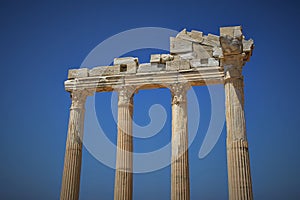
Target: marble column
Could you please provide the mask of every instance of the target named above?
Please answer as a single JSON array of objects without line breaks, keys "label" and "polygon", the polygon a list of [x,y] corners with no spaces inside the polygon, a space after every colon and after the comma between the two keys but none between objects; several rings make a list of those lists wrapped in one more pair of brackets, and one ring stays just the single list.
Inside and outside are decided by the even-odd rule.
[{"label": "marble column", "polygon": [[242,73],[242,67],[243,65],[241,56],[235,55],[228,58],[230,62],[224,66],[225,74],[225,84],[226,106],[226,115],[227,137],[227,154],[228,176],[229,198],[231,200],[249,200],[253,199],[252,190],[251,176],[250,171],[250,164],[248,148],[248,143],[246,134],[246,130],[244,108],[244,85]]},{"label": "marble column", "polygon": [[133,176],[132,172],[133,164],[133,159],[132,155],[133,147],[132,128],[133,106],[133,96],[135,88],[128,86],[124,86],[116,89],[119,93],[118,106],[118,132],[117,145],[116,168],[115,177],[114,200],[132,200],[133,184]]},{"label": "marble column", "polygon": [[189,168],[188,153],[188,139],[187,106],[186,94],[189,87],[187,84],[177,84],[177,83],[170,86],[170,88],[172,95],[172,149],[171,180],[171,200],[189,200],[190,198]]},{"label": "marble column", "polygon": [[77,200],[79,197],[80,181],[80,177],[82,157],[82,144],[84,123],[85,103],[87,96],[93,94],[92,92],[84,89],[82,90],[72,90],[71,95],[72,103],[70,109],[68,132],[66,144],[64,167],[62,182],[60,198],[62,200]]}]

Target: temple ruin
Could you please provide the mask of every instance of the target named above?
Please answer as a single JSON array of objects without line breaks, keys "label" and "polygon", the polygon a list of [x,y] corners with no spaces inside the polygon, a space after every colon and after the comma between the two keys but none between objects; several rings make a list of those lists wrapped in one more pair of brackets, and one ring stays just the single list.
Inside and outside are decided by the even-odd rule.
[{"label": "temple ruin", "polygon": [[227,136],[227,159],[229,200],[248,200],[253,199],[249,156],[244,113],[244,84],[242,72],[243,66],[250,59],[254,45],[252,39],[246,40],[243,35],[241,26],[220,27],[220,36],[209,34],[204,36],[202,32],[193,30],[189,32],[184,29],[175,37],[170,37],[170,54],[152,54],[149,63],[139,63],[138,58],[133,57],[115,58],[112,66],[101,66],[90,69],[86,68],[74,69],[69,70],[68,78],[65,82],[65,88],[71,95],[72,104],[70,110],[69,124],[62,182],[61,195],[62,200],[74,200],[79,198],[80,176],[82,157],[82,141],[84,121],[85,102],[87,97],[92,95],[96,92],[102,92],[117,91],[119,96],[118,103],[118,132],[114,200],[131,200],[133,191],[132,154],[133,147],[132,126],[132,118],[134,106],[133,97],[138,90],[161,88],[169,88],[172,95],[172,142],[171,185],[171,200],[190,200],[190,180],[188,155],[187,104],[186,94],[190,87],[197,86],[203,86],[211,84],[223,84],[225,89],[225,96]]}]

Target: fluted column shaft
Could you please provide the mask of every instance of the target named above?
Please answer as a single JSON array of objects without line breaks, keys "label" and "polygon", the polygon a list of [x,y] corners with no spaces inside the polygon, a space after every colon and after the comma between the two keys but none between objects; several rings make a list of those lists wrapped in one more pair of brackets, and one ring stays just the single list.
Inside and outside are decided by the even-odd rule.
[{"label": "fluted column shaft", "polygon": [[225,84],[226,106],[226,114],[227,136],[227,154],[228,176],[229,198],[231,200],[249,200],[253,199],[252,188],[251,176],[250,171],[250,162],[249,158],[248,145],[246,133],[246,129],[244,111],[244,86],[242,72],[242,66],[234,65],[225,66]]},{"label": "fluted column shaft", "polygon": [[132,153],[133,149],[132,132],[132,126],[133,104],[133,98],[134,88],[129,86],[127,87],[123,87],[116,89],[119,93],[118,108],[118,132],[117,145],[116,168],[115,180],[114,197],[115,200],[132,200],[133,181],[133,177],[132,173],[133,163]]},{"label": "fluted column shaft", "polygon": [[87,95],[90,95],[90,92],[86,90],[73,90],[71,94],[72,103],[70,109],[69,123],[68,130],[68,134],[66,144],[64,167],[62,182],[60,200],[76,200],[79,198],[80,178],[81,167],[82,157],[82,145],[84,122],[85,103]]},{"label": "fluted column shaft", "polygon": [[189,168],[188,153],[188,140],[187,107],[186,94],[189,87],[185,84],[174,84],[170,87],[172,94],[172,153],[171,176],[171,200],[189,200],[190,198]]}]

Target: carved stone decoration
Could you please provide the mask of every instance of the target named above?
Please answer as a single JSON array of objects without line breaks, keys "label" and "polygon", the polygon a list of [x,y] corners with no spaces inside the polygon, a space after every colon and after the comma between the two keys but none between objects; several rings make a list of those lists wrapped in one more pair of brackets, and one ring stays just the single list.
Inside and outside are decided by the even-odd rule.
[{"label": "carved stone decoration", "polygon": [[240,39],[231,37],[229,36],[222,36],[220,37],[220,41],[223,51],[223,55],[226,55],[239,54],[243,52],[243,48],[242,41]]},{"label": "carved stone decoration", "polygon": [[188,83],[173,83],[175,84],[170,84],[169,87],[172,94],[172,105],[175,104],[185,103],[186,101],[186,94],[187,90],[191,87]]},{"label": "carved stone decoration", "polygon": [[84,109],[84,107],[86,100],[87,96],[91,96],[93,95],[95,91],[92,89],[82,89],[78,90],[73,90],[70,94],[70,96],[72,100],[71,109]]},{"label": "carved stone decoration", "polygon": [[124,85],[120,87],[115,87],[114,90],[118,92],[119,96],[118,106],[126,106],[130,105],[132,100],[132,96],[133,96],[136,90],[136,87],[128,85]]}]

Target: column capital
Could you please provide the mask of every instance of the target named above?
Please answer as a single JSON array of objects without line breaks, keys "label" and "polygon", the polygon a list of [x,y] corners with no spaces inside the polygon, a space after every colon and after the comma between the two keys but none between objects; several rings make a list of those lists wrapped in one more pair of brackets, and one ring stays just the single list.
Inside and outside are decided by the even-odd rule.
[{"label": "column capital", "polygon": [[175,84],[171,84],[168,86],[171,92],[172,96],[172,105],[175,104],[180,104],[182,102],[186,102],[186,94],[187,90],[191,87],[190,84],[186,83],[173,83]]},{"label": "column capital", "polygon": [[242,76],[242,69],[245,64],[249,59],[252,53],[253,45],[253,41],[251,40],[248,41],[244,40],[244,37],[242,33],[242,29],[239,25],[235,27],[224,27],[220,29],[220,33],[221,35],[219,39],[222,50],[223,56],[220,58],[221,64],[224,68],[224,75],[225,81],[229,79],[236,78],[241,78]]},{"label": "column capital", "polygon": [[137,88],[135,86],[127,85],[122,85],[124,86],[114,87],[114,90],[118,92],[119,96],[119,106],[125,104],[123,105],[127,105],[131,103],[132,97],[136,91]]},{"label": "column capital", "polygon": [[75,89],[77,90],[73,90],[70,92],[70,96],[72,100],[71,110],[72,109],[83,109],[84,107],[87,96],[92,96],[94,94],[95,90],[89,89]]},{"label": "column capital", "polygon": [[224,55],[221,59],[221,66],[225,67],[224,68],[224,77],[226,81],[226,79],[237,78],[241,78],[242,76],[242,70],[245,63],[244,58],[244,53],[240,54],[232,55]]}]

